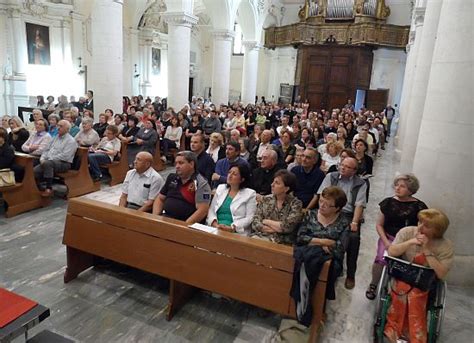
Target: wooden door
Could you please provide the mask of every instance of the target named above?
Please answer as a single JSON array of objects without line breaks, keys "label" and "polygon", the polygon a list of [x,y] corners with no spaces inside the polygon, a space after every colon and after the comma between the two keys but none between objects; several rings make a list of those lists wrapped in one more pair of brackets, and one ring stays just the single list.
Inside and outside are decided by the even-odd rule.
[{"label": "wooden door", "polygon": [[383,111],[387,104],[388,99],[389,89],[379,89],[375,90],[368,90],[366,96],[366,108],[375,112],[375,113]]}]

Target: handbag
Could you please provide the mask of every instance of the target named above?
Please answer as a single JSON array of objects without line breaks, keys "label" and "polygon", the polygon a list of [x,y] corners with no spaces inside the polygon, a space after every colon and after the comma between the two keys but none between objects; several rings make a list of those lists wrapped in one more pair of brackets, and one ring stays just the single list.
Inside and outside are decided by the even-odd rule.
[{"label": "handbag", "polygon": [[429,291],[436,280],[436,275],[433,269],[428,267],[423,266],[409,262],[396,258],[389,256],[384,256],[387,263],[388,274],[392,277],[396,279],[404,282],[408,284],[413,287],[417,288],[423,291]]},{"label": "handbag", "polygon": [[4,187],[11,186],[15,185],[15,176],[13,171],[7,168],[8,169],[1,169],[0,172],[0,187]]}]

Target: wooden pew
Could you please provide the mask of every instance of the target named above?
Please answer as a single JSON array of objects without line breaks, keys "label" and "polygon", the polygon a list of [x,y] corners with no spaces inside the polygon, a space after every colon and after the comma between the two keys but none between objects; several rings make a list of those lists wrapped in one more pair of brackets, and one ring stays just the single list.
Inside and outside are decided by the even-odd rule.
[{"label": "wooden pew", "polygon": [[120,160],[118,161],[114,161],[110,164],[101,165],[101,167],[108,169],[111,179],[109,185],[112,186],[119,184],[123,182],[129,169],[128,163],[127,148],[127,144],[123,142],[121,143]]},{"label": "wooden pew", "polygon": [[153,159],[153,163],[152,167],[158,172],[164,170],[166,167],[161,159],[161,154],[160,139],[158,139],[156,144],[155,153]]},{"label": "wooden pew", "polygon": [[41,197],[41,194],[36,183],[33,170],[33,162],[36,157],[21,153],[15,153],[15,163],[23,167],[24,169],[24,177],[21,183],[15,184],[17,185],[0,188],[4,200],[8,206],[5,215],[8,218],[12,217],[18,214],[34,209],[47,206],[51,203],[51,199]]},{"label": "wooden pew", "polygon": [[[290,317],[295,318],[295,305],[289,294],[292,282],[294,261],[292,256],[294,248],[222,231],[212,234],[188,228],[183,222],[172,219],[140,212],[92,200],[77,198],[69,201],[64,233],[63,242],[67,247],[67,266],[64,277],[66,283],[77,277],[79,273],[94,265],[96,256],[111,260],[171,279],[167,319],[170,320],[180,307],[184,306],[198,287],[213,292]],[[313,294],[313,319],[311,329],[311,343],[316,341],[322,321],[329,261],[324,266]]]},{"label": "wooden pew", "polygon": [[67,196],[68,199],[86,194],[100,190],[100,183],[94,183],[90,174],[88,166],[88,148],[78,147],[76,154],[80,161],[80,166],[78,170],[71,169],[66,172],[57,174],[64,182],[68,189]]}]

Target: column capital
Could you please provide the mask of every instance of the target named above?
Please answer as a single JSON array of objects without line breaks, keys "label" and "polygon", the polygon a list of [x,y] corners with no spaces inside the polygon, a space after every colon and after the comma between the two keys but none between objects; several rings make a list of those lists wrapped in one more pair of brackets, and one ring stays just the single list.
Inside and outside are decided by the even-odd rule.
[{"label": "column capital", "polygon": [[225,40],[229,41],[233,39],[235,35],[235,32],[233,31],[228,30],[224,29],[215,29],[217,30],[212,30],[211,33],[215,40],[216,39],[221,40]]},{"label": "column capital", "polygon": [[242,45],[243,45],[245,49],[252,50],[257,50],[261,48],[263,46],[256,41],[242,41]]},{"label": "column capital", "polygon": [[424,21],[425,14],[426,8],[424,7],[417,7],[416,9],[415,7],[414,20],[415,26],[418,26],[423,25]]},{"label": "column capital", "polygon": [[164,14],[163,12],[163,17],[166,22],[168,25],[183,26],[190,27],[197,24],[199,18],[191,14],[183,12],[165,12]]}]

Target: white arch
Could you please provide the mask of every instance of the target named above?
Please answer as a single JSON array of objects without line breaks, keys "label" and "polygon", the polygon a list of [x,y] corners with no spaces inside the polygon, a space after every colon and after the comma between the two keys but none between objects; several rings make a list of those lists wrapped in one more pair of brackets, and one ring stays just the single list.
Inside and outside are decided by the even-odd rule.
[{"label": "white arch", "polygon": [[260,35],[258,31],[260,31],[257,24],[257,11],[252,0],[241,0],[238,9],[238,17],[240,26],[241,26],[245,42],[246,41],[259,41]]}]

